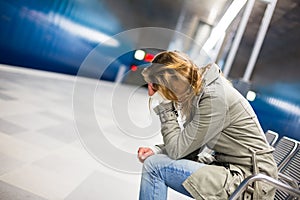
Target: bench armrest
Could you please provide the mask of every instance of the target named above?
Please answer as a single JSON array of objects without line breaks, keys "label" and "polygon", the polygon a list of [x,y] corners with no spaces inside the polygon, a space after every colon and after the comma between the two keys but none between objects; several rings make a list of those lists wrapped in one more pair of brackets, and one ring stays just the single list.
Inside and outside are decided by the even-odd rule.
[{"label": "bench armrest", "polygon": [[286,182],[287,183],[291,186],[295,188],[298,188],[299,187],[297,181],[294,179],[293,178],[281,173],[278,173],[278,179],[282,181],[282,182]]},{"label": "bench armrest", "polygon": [[239,186],[233,193],[229,198],[229,200],[234,200],[238,199],[241,194],[245,191],[248,185],[256,181],[262,181],[267,183],[273,186],[277,189],[283,190],[284,191],[294,196],[299,197],[300,197],[300,190],[292,187],[291,186],[266,175],[262,174],[255,174],[257,175],[252,175],[243,180],[241,184]]}]

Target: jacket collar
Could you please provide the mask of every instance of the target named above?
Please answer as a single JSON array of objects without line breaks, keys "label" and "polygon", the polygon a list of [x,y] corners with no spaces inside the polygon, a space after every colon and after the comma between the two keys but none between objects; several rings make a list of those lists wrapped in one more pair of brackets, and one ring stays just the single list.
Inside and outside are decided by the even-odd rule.
[{"label": "jacket collar", "polygon": [[205,82],[205,86],[209,85],[214,81],[220,76],[221,71],[217,64],[215,64],[213,63],[209,68],[205,74],[204,76]]},{"label": "jacket collar", "polygon": [[195,107],[199,107],[199,104],[202,96],[204,92],[204,88],[209,85],[217,79],[220,75],[221,71],[217,64],[213,63],[208,69],[205,73],[204,76],[204,85],[202,90],[200,94],[194,97],[193,104]]}]

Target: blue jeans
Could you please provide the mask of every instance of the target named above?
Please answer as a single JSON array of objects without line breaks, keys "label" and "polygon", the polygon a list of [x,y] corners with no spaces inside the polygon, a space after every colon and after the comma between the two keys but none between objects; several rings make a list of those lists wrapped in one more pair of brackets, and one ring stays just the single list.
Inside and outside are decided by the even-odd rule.
[{"label": "blue jeans", "polygon": [[192,173],[196,171],[206,164],[184,159],[178,160],[173,160],[166,155],[162,154],[157,154],[147,158],[144,163],[141,181],[140,189],[139,200],[167,200],[167,188],[169,187],[187,196],[192,197],[188,191],[181,185]]}]

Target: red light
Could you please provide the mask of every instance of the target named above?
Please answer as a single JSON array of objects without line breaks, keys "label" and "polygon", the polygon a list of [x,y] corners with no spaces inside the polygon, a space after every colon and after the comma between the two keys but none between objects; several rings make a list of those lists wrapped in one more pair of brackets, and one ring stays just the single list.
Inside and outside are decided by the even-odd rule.
[{"label": "red light", "polygon": [[151,62],[153,60],[154,56],[153,54],[147,53],[145,56],[144,61],[149,62]]},{"label": "red light", "polygon": [[131,65],[131,69],[130,67],[131,71],[135,71],[139,68],[135,65]]}]

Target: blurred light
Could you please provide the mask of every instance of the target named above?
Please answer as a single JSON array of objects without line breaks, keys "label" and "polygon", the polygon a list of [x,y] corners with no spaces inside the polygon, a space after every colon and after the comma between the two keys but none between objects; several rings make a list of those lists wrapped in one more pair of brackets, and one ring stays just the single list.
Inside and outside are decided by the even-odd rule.
[{"label": "blurred light", "polygon": [[225,32],[228,27],[231,23],[242,8],[246,2],[246,0],[235,0],[230,6],[217,25],[214,27],[210,36],[206,42],[203,47],[206,52],[210,51],[214,47],[217,42]]},{"label": "blurred light", "polygon": [[134,56],[135,59],[139,60],[143,60],[146,54],[145,51],[141,50],[136,50]]},{"label": "blurred light", "polygon": [[267,3],[271,3],[273,1],[271,0],[261,0],[262,2]]},{"label": "blurred light", "polygon": [[252,91],[248,91],[248,94],[247,92],[246,98],[250,101],[254,101],[256,97],[256,93]]},{"label": "blurred light", "polygon": [[130,67],[131,71],[135,71],[139,68],[135,65],[131,65],[131,69]]},{"label": "blurred light", "polygon": [[276,107],[286,111],[290,113],[292,113],[296,115],[300,116],[300,107],[298,105],[294,104],[291,103],[286,101],[271,97],[269,97],[268,99],[267,97],[267,102]]},{"label": "blurred light", "polygon": [[[89,28],[85,26],[78,24],[75,22],[60,16],[53,14],[52,15],[55,15],[55,23],[61,28],[66,30],[74,34],[92,41],[103,43],[103,45],[115,47],[117,47],[121,44],[118,43],[120,42],[115,39],[95,29]],[[50,16],[51,14],[51,13],[49,14]]]},{"label": "blurred light", "polygon": [[212,22],[215,21],[215,20],[220,12],[221,11],[219,7],[212,7],[212,9],[210,9],[208,14],[207,19],[208,22]]},{"label": "blurred light", "polygon": [[149,62],[151,62],[153,60],[154,56],[153,54],[147,53],[145,56],[144,61]]},{"label": "blurred light", "polygon": [[124,78],[127,67],[124,65],[120,65],[118,71],[117,76],[116,74],[115,82],[119,83],[122,82],[123,78]]}]

